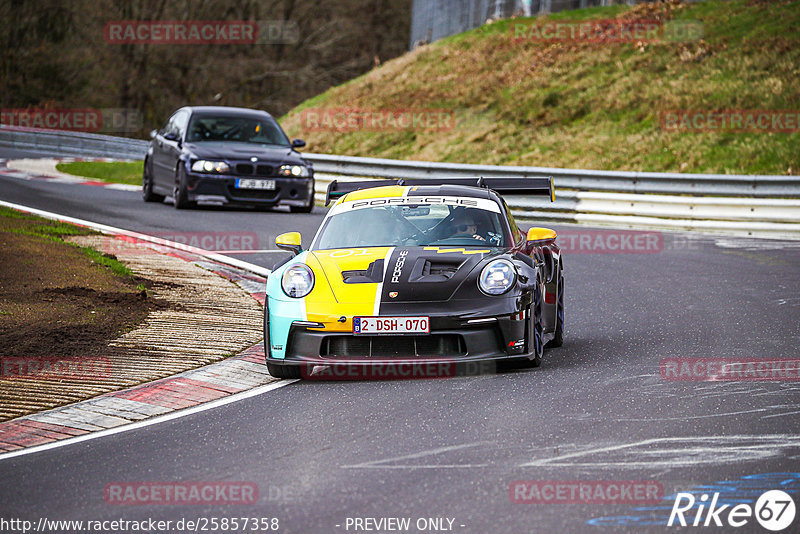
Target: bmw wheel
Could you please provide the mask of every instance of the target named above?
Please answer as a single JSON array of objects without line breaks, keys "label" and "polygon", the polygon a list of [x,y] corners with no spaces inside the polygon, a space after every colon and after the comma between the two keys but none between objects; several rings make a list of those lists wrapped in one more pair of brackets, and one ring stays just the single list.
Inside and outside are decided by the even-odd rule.
[{"label": "bmw wheel", "polygon": [[142,193],[143,200],[146,202],[161,202],[165,199],[164,195],[158,195],[153,192],[153,180],[150,160],[146,159],[143,166]]},{"label": "bmw wheel", "polygon": [[175,184],[173,190],[174,207],[177,209],[185,209],[193,207],[196,203],[188,201],[188,191],[186,181],[186,172],[181,163],[176,171]]},{"label": "bmw wheel", "polygon": [[313,191],[313,187],[307,204],[303,206],[290,206],[290,213],[311,213],[315,205],[315,200]]}]

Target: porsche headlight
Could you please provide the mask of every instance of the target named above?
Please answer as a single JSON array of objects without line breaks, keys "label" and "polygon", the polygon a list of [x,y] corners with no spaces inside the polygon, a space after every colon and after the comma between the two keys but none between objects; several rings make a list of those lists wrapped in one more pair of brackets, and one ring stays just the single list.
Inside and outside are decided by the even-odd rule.
[{"label": "porsche headlight", "polygon": [[308,167],[304,165],[291,165],[287,164],[279,167],[278,174],[282,176],[297,177],[309,177]]},{"label": "porsche headlight", "polygon": [[479,287],[485,293],[489,295],[500,295],[508,291],[515,284],[517,273],[512,263],[505,259],[498,259],[487,264],[482,270],[478,280]]},{"label": "porsche headlight", "polygon": [[227,173],[230,169],[229,165],[222,161],[198,160],[193,163],[191,168],[193,172],[212,173]]},{"label": "porsche headlight", "polygon": [[281,285],[284,292],[287,296],[295,298],[301,298],[310,293],[314,285],[314,275],[310,268],[304,264],[295,264],[285,270],[282,278]]}]

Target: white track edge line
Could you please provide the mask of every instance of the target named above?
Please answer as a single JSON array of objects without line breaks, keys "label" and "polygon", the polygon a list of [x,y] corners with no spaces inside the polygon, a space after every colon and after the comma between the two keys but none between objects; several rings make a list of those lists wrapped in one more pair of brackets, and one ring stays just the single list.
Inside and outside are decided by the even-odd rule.
[{"label": "white track edge line", "polygon": [[73,437],[19,450],[0,454],[0,461],[24,455],[31,454],[108,436],[157,424],[180,418],[259,395],[298,381],[297,379],[283,379],[242,392],[231,395],[205,403],[140,421],[134,422],[103,430]]},{"label": "white track edge line", "polygon": [[55,220],[72,223],[88,227],[106,234],[122,235],[192,253],[222,263],[243,269],[265,277],[269,275],[270,270],[254,264],[233,258],[226,257],[215,252],[159,238],[145,234],[118,228],[103,224],[67,216],[1,200],[0,205]]}]

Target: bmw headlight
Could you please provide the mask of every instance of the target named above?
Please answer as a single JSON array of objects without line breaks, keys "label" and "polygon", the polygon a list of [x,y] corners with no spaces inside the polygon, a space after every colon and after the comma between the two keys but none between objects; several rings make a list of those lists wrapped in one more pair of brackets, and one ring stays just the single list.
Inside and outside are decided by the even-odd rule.
[{"label": "bmw headlight", "polygon": [[285,270],[281,280],[282,289],[287,296],[295,298],[301,298],[310,293],[314,285],[314,275],[310,268],[304,264],[295,264]]},{"label": "bmw headlight", "polygon": [[479,287],[485,293],[489,295],[500,295],[508,291],[515,284],[517,273],[512,263],[505,259],[498,259],[487,264],[482,270],[478,280]]},{"label": "bmw headlight", "polygon": [[295,177],[309,177],[308,167],[304,165],[290,165],[288,164],[280,166],[278,170],[278,174],[282,176]]},{"label": "bmw headlight", "polygon": [[198,160],[193,163],[191,168],[193,172],[212,173],[227,173],[230,169],[229,165],[222,161]]}]

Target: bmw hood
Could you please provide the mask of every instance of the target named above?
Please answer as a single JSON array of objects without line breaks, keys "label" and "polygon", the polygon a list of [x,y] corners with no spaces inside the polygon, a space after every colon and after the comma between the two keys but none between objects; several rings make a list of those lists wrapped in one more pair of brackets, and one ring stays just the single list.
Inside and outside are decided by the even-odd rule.
[{"label": "bmw hood", "polygon": [[189,143],[185,146],[197,159],[229,159],[240,160],[255,157],[262,161],[287,161],[293,163],[302,163],[302,159],[289,147],[280,147],[242,143],[210,142],[203,142],[199,143]]}]

